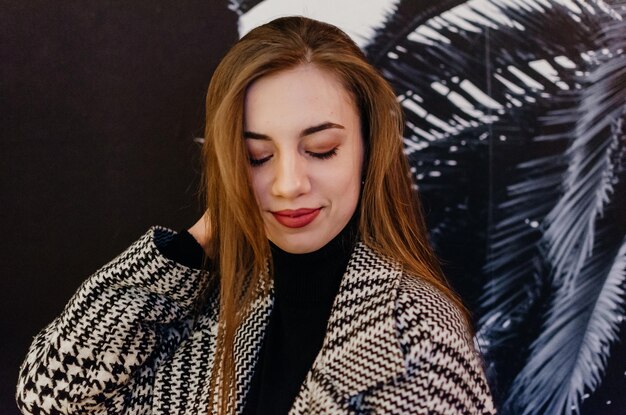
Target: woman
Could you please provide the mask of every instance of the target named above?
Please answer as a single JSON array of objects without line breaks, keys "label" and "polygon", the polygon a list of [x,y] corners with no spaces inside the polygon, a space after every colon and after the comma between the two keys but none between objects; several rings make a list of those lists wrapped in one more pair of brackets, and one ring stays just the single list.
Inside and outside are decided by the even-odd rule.
[{"label": "woman", "polygon": [[394,94],[346,34],[331,25],[300,17],[280,18],[251,31],[230,50],[216,70],[208,90],[203,175],[207,212],[190,230],[177,233],[156,225],[124,252],[93,275],[81,286],[60,317],[36,337],[20,372],[17,401],[24,413],[222,413],[495,413],[462,305],[447,286],[427,240],[426,232],[401,145],[402,115]]}]

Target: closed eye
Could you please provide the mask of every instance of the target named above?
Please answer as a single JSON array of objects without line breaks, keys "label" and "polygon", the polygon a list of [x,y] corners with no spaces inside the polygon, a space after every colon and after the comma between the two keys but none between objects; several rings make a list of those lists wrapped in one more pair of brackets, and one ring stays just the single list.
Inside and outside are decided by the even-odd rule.
[{"label": "closed eye", "polygon": [[255,159],[251,157],[249,157],[249,161],[252,167],[256,167],[261,165],[271,159],[272,155],[259,159]]},{"label": "closed eye", "polygon": [[328,159],[336,155],[337,153],[337,146],[329,151],[321,153],[319,153],[307,151],[308,154],[315,158],[322,159]]},{"label": "closed eye", "polygon": [[[333,158],[337,153],[337,147],[336,147],[326,152],[320,153],[308,151],[307,152],[310,156],[319,159],[323,160]],[[249,161],[252,167],[257,167],[262,165],[273,157],[273,155],[270,155],[263,158],[255,159],[249,156]]]}]

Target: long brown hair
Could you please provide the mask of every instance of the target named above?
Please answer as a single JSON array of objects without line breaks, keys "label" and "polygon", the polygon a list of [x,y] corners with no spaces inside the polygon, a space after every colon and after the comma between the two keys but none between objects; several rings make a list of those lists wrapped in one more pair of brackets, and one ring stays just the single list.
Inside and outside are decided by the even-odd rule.
[{"label": "long brown hair", "polygon": [[257,296],[268,294],[270,274],[266,269],[269,246],[260,212],[248,176],[248,157],[243,138],[243,112],[246,90],[251,83],[263,76],[306,64],[311,64],[336,75],[359,106],[366,154],[365,180],[360,207],[359,237],[366,245],[402,264],[406,272],[431,284],[442,292],[465,313],[464,307],[446,283],[439,264],[428,242],[425,224],[419,201],[412,182],[402,143],[403,119],[401,109],[390,86],[367,61],[358,46],[341,30],[331,25],[302,17],[287,17],[274,20],[251,31],[234,45],[219,64],[213,76],[207,93],[203,180],[211,237],[208,249],[220,286],[220,305],[216,350],[211,377],[211,407],[224,414],[235,410],[235,388],[234,347],[235,333],[251,303]]}]

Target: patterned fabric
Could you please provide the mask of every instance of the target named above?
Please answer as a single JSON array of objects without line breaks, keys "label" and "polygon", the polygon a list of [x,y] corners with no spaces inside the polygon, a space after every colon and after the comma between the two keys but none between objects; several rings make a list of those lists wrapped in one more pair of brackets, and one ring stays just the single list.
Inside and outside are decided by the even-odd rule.
[{"label": "patterned fabric", "polygon": [[[17,392],[17,404],[24,414],[208,414],[209,378],[213,360],[217,322],[217,293],[211,293],[201,313],[194,319],[194,305],[207,272],[184,267],[164,257],[157,248],[176,233],[172,230],[155,225],[126,250],[84,282],[58,318],[35,337],[20,371]],[[440,293],[429,285],[404,273],[399,265],[382,257],[359,242],[352,255],[333,306],[324,343],[295,400],[289,414],[323,413],[328,414],[491,414],[495,412],[479,358],[465,329],[459,311]],[[259,298],[235,335],[236,410],[241,413],[272,306],[274,293],[271,289],[269,296]]]}]

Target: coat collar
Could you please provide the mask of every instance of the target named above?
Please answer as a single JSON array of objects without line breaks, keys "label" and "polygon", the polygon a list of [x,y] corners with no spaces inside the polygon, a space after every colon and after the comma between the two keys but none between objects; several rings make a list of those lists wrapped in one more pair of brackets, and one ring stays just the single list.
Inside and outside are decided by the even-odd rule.
[{"label": "coat collar", "polygon": [[[351,256],[332,307],[323,344],[311,370],[331,383],[336,392],[348,399],[376,385],[396,379],[404,373],[404,360],[397,332],[394,310],[402,269],[397,263],[379,255],[362,242],[358,242]],[[238,329],[235,338],[235,368],[237,376],[237,396],[243,396],[247,394],[273,304],[274,295],[271,285],[268,293],[255,301],[248,316]],[[241,406],[245,399],[238,403],[237,413],[242,411]],[[379,364],[372,365],[372,360],[379,360]]]},{"label": "coat collar", "polygon": [[[394,311],[402,270],[398,264],[378,254],[360,241],[354,249],[332,308],[323,345],[313,367],[322,376],[331,381],[337,391],[344,396],[353,396],[374,386],[400,377],[404,372],[404,360],[398,336]],[[379,364],[371,365],[378,359]]]}]

